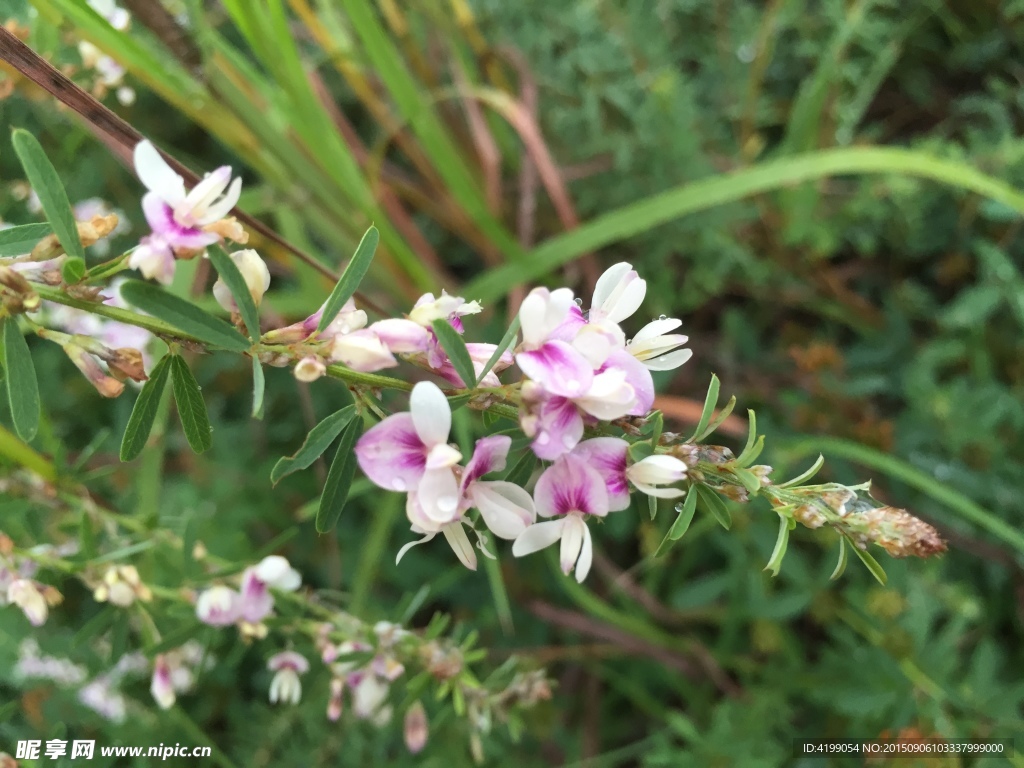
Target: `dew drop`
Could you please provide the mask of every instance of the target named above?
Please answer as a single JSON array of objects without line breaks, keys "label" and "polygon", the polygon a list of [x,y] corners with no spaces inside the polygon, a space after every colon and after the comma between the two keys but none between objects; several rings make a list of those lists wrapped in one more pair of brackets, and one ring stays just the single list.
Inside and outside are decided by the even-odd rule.
[{"label": "dew drop", "polygon": [[578,297],[574,299],[574,303],[579,307],[582,307],[583,302],[582,298]]},{"label": "dew drop", "polygon": [[751,63],[756,56],[756,47],[749,43],[747,43],[740,46],[736,51],[736,55],[739,60],[744,63]]},{"label": "dew drop", "polygon": [[681,514],[683,510],[683,503],[677,503],[674,508],[674,509],[677,514]]},{"label": "dew drop", "polygon": [[661,314],[658,319],[663,321],[667,319],[667,315],[663,314]]},{"label": "dew drop", "polygon": [[451,496],[446,496],[438,499],[438,508],[446,512],[452,512],[456,509],[458,498]]}]

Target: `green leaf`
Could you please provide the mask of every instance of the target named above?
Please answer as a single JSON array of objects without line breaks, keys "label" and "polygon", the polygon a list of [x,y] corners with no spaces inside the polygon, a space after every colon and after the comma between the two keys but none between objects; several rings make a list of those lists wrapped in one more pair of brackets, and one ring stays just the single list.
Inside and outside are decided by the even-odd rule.
[{"label": "green leaf", "polygon": [[52,233],[52,228],[49,224],[39,223],[34,223],[10,227],[0,230],[0,257],[13,257],[25,255],[31,252],[40,240]]},{"label": "green leaf", "polygon": [[759,435],[752,447],[748,451],[746,450],[733,462],[739,465],[752,465],[763,451],[765,439],[765,435]]},{"label": "green leaf", "polygon": [[632,463],[637,463],[654,454],[655,450],[651,442],[645,441],[632,443],[629,447],[627,452]]},{"label": "green leaf", "polygon": [[451,362],[453,367],[463,383],[463,388],[472,388],[476,380],[476,375],[471,358],[465,343],[460,335],[446,318],[442,318],[432,321],[432,327],[438,340]]},{"label": "green leaf", "polygon": [[191,303],[171,294],[152,284],[130,279],[121,286],[121,296],[131,304],[168,323],[194,339],[210,345],[237,352],[249,351],[251,343],[228,323],[207,313]]},{"label": "green leaf", "polygon": [[787,547],[790,530],[790,518],[780,515],[779,519],[780,525],[776,544],[769,561],[763,570],[771,571],[773,576],[778,576]]},{"label": "green leaf", "polygon": [[650,444],[652,448],[658,446],[664,427],[664,417],[662,411],[654,411],[648,418],[647,424],[645,426],[646,433],[646,427],[650,427]]},{"label": "green leaf", "polygon": [[851,543],[850,547],[857,556],[881,585],[885,586],[887,582],[887,576],[883,568],[871,554],[857,546],[855,543]]},{"label": "green leaf", "polygon": [[69,257],[61,267],[61,276],[65,283],[69,285],[80,283],[87,273],[87,269],[85,261],[79,258]]},{"label": "green leaf", "polygon": [[509,327],[489,359],[482,369],[480,374],[475,383],[476,386],[479,386],[484,377],[492,370],[499,360],[504,352],[513,345],[518,335],[520,328],[520,322],[518,314],[513,320]]},{"label": "green leaf", "polygon": [[254,342],[260,339],[260,327],[258,310],[243,276],[232,258],[218,245],[210,245],[207,250],[211,261],[232,295],[251,338]]},{"label": "green leaf", "polygon": [[691,523],[695,513],[697,496],[692,485],[683,502],[676,505],[677,517],[663,539],[655,553],[655,558],[662,556],[678,540],[685,534]]},{"label": "green leaf", "polygon": [[64,187],[58,174],[37,139],[30,133],[22,129],[15,129],[12,134],[12,143],[31,185],[35,191],[48,221],[56,234],[64,250],[70,257],[80,259],[84,262],[85,254],[78,233],[73,211]]},{"label": "green leaf", "polygon": [[701,484],[696,484],[695,487],[703,508],[708,512],[713,515],[722,527],[728,530],[731,526],[731,515],[727,507],[724,502],[718,494],[708,486]]},{"label": "green leaf", "polygon": [[658,510],[658,501],[657,497],[647,495],[647,503],[650,519],[653,521],[656,517]]},{"label": "green leaf", "polygon": [[534,471],[538,459],[531,449],[527,449],[516,463],[506,474],[503,479],[508,482],[524,487],[529,481]]},{"label": "green leaf", "polygon": [[830,577],[830,580],[836,580],[842,576],[846,568],[848,560],[848,549],[845,537],[840,537],[839,544],[839,553],[837,565]]},{"label": "green leaf", "polygon": [[738,466],[745,466],[751,463],[761,451],[757,448],[758,442],[756,415],[753,409],[748,409],[749,424],[747,441],[743,450],[735,462]]},{"label": "green leaf", "polygon": [[687,441],[687,443],[694,440],[705,431],[711,420],[719,396],[720,382],[716,374],[712,374],[711,381],[707,392],[705,401],[701,416],[697,426],[693,434]]},{"label": "green leaf", "polygon": [[694,440],[700,441],[717,430],[718,428],[732,412],[737,402],[736,396],[732,396],[728,402],[711,421],[704,431],[700,434],[695,436]]},{"label": "green leaf", "polygon": [[754,473],[747,469],[739,467],[735,467],[731,469],[732,474],[738,479],[750,496],[756,495],[761,489],[761,481]]},{"label": "green leaf", "polygon": [[16,319],[10,317],[3,320],[3,366],[6,374],[4,378],[13,425],[18,436],[25,442],[29,442],[36,436],[39,426],[41,406],[35,367],[25,338],[21,332]]},{"label": "green leaf", "polygon": [[270,477],[272,484],[276,484],[287,475],[306,468],[319,458],[346,426],[356,416],[355,407],[350,405],[326,417],[309,432],[303,444],[294,455],[280,458],[272,469]]},{"label": "green leaf", "polygon": [[160,401],[168,379],[170,355],[165,355],[152,370],[135,403],[122,440],[120,451],[120,458],[122,462],[130,461],[139,455],[146,443],[155,421]]},{"label": "green leaf", "polygon": [[785,488],[798,486],[808,480],[816,474],[824,464],[824,456],[820,453],[818,457],[809,469],[791,480],[778,485],[777,488]]},{"label": "green leaf", "polygon": [[179,415],[187,441],[194,452],[201,453],[209,449],[212,444],[212,430],[205,405],[199,385],[184,359],[178,355],[171,355],[170,367],[172,376],[173,392]]},{"label": "green leaf", "polygon": [[262,365],[257,356],[252,357],[253,377],[253,396],[252,417],[258,419],[262,419],[263,414],[265,391],[265,376]]},{"label": "green leaf", "polygon": [[320,533],[328,532],[335,527],[347,499],[357,463],[354,452],[354,445],[362,433],[363,425],[362,419],[355,418],[348,423],[342,433],[335,456],[332,462],[321,498],[315,524],[316,530]]},{"label": "green leaf", "polygon": [[366,273],[373,259],[379,240],[379,232],[376,227],[371,226],[362,237],[353,256],[349,262],[325,304],[317,329],[317,333],[324,331],[336,317],[346,302],[353,296]]}]

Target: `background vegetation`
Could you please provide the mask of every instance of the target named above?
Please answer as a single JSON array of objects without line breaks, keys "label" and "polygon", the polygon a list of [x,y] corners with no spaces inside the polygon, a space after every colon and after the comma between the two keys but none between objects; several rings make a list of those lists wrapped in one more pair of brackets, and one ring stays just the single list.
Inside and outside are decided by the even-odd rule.
[{"label": "background vegetation", "polygon": [[[6,0],[9,17],[28,29],[28,43],[93,90],[96,76],[82,67],[77,42],[88,39],[122,64],[138,97],[128,107],[105,99],[126,120],[198,171],[230,161],[247,179],[241,208],[271,225],[328,271],[337,268],[372,219],[382,231],[382,252],[365,288],[377,303],[398,313],[438,285],[486,302],[488,340],[497,342],[522,281],[569,282],[584,290],[606,264],[628,260],[648,279],[647,311],[684,316],[695,359],[659,383],[664,410],[681,425],[694,422],[711,371],[742,404],[756,409],[769,440],[761,460],[792,474],[824,451],[824,477],[847,482],[873,475],[875,496],[936,524],[950,540],[950,553],[936,561],[886,561],[887,588],[859,567],[832,583],[834,540],[796,530],[780,577],[763,574],[778,524],[765,505],[734,506],[731,532],[700,519],[667,559],[651,559],[667,520],[626,513],[610,519],[593,575],[583,589],[551,572],[542,558],[502,562],[501,572],[467,573],[443,547],[416,547],[396,569],[392,556],[408,534],[397,499],[361,486],[360,506],[331,536],[317,536],[311,522],[324,468],[268,486],[272,463],[294,450],[313,423],[345,401],[335,381],[299,387],[287,371],[269,370],[265,419],[249,419],[249,372],[233,357],[209,355],[197,369],[214,425],[214,448],[196,459],[172,419],[162,442],[135,465],[118,465],[116,448],[134,397],[103,403],[56,349],[35,343],[46,421],[36,446],[110,504],[240,562],[274,540],[310,583],[344,592],[352,611],[370,620],[398,618],[398,606],[425,583],[430,591],[410,623],[422,627],[438,610],[479,635],[494,667],[513,652],[545,664],[558,682],[553,700],[528,713],[516,744],[497,728],[484,750],[494,764],[789,765],[793,737],[866,738],[901,731],[954,738],[1022,736],[1024,599],[1020,491],[1024,470],[1024,260],[1019,198],[998,184],[984,196],[976,171],[1024,188],[1024,3],[872,0],[557,2],[326,0],[125,3],[135,13],[128,33],[117,32],[80,0]],[[222,634],[209,637],[217,662],[172,716],[153,709],[143,677],[126,687],[134,717],[115,727],[53,688],[18,682],[10,671],[28,624],[7,610],[0,617],[0,747],[66,722],[69,733],[125,744],[209,740],[234,764],[471,764],[464,731],[432,705],[431,743],[419,758],[406,758],[399,729],[325,720],[326,680],[311,683],[297,709],[270,708],[263,659]],[[91,127],[7,70],[3,127],[26,127],[39,135],[76,201],[99,195],[122,211],[133,228],[116,242],[127,249],[144,230],[137,183]],[[313,310],[329,291],[330,280],[275,242],[257,236],[253,244],[272,260],[275,284],[264,313],[291,321]],[[85,592],[73,594],[38,639],[48,654],[68,655],[96,606]],[[9,222],[32,221],[19,165],[6,144],[0,152],[0,215]],[[47,521],[23,501],[8,500],[0,527],[47,540]],[[209,275],[181,268],[173,290],[201,294]],[[912,150],[893,154],[807,153],[871,145]],[[150,562],[145,575],[157,582],[167,564]],[[100,654],[87,662],[98,671],[111,662]],[[724,434],[742,444],[743,424]]]}]

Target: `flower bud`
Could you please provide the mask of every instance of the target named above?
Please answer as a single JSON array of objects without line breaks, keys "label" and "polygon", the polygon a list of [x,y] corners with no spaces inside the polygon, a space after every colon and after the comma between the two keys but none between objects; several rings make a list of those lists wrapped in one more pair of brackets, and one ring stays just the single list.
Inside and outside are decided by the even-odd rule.
[{"label": "flower bud", "polygon": [[342,697],[344,687],[344,678],[336,677],[330,681],[330,695],[327,710],[327,716],[330,721],[335,722],[341,718],[343,702]]},{"label": "flower bud", "polygon": [[424,706],[421,701],[417,700],[407,710],[404,721],[404,738],[407,748],[411,754],[417,754],[425,747],[428,737],[428,722]]},{"label": "flower bud", "polygon": [[48,602],[45,596],[38,588],[35,582],[29,579],[20,578],[11,582],[7,590],[7,600],[20,608],[33,626],[40,626],[45,623],[48,615]]},{"label": "flower bud", "polygon": [[226,240],[230,240],[236,243],[244,245],[248,242],[249,238],[248,234],[236,218],[229,216],[202,227],[205,231],[213,233]]},{"label": "flower bud", "polygon": [[166,710],[174,705],[176,696],[172,680],[172,672],[166,655],[160,654],[155,657],[150,692],[160,708]]},{"label": "flower bud", "polygon": [[364,329],[350,334],[335,337],[332,347],[330,360],[340,362],[353,370],[363,372],[372,372],[397,365],[397,362],[389,349],[371,329]]},{"label": "flower bud", "polygon": [[323,376],[326,372],[326,366],[321,358],[314,355],[310,355],[305,357],[297,363],[294,369],[294,376],[299,381],[308,383],[316,380]]},{"label": "flower bud", "polygon": [[39,307],[40,299],[25,277],[17,271],[9,267],[0,267],[0,285],[8,289],[17,297],[20,308],[24,311],[35,311]]},{"label": "flower bud", "polygon": [[[265,263],[254,249],[246,249],[229,254],[241,274],[252,298],[258,308],[263,296],[269,287],[271,279],[269,271]],[[213,287],[214,296],[220,306],[230,312],[238,311],[238,307],[230,290],[222,278],[218,278]]]},{"label": "flower bud", "polygon": [[101,395],[110,398],[114,398],[120,395],[124,388],[124,384],[107,375],[93,356],[77,343],[70,342],[65,345],[64,349],[69,358]]}]

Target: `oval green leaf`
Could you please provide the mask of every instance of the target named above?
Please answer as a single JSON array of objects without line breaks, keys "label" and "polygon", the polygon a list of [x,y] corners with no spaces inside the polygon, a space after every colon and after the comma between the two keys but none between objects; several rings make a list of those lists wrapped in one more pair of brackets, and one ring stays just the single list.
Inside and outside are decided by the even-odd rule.
[{"label": "oval green leaf", "polygon": [[354,294],[369,268],[379,241],[379,231],[372,225],[363,236],[352,258],[349,262],[324,306],[320,321],[317,329],[318,333],[326,329],[338,314],[344,305]]},{"label": "oval green leaf", "polygon": [[193,304],[169,293],[152,284],[136,280],[125,282],[121,289],[121,296],[132,305],[170,324],[192,338],[207,344],[232,351],[241,352],[247,351],[252,343],[239,333],[228,323],[207,313]]},{"label": "oval green leaf", "polygon": [[34,223],[10,227],[0,231],[0,257],[13,257],[25,255],[31,252],[40,240],[52,233],[52,228],[49,224],[39,223]]},{"label": "oval green leaf", "polygon": [[321,498],[315,524],[316,530],[320,533],[328,532],[334,528],[346,503],[357,463],[354,451],[355,444],[362,432],[363,420],[355,417],[346,426],[342,433],[335,456],[332,462]]},{"label": "oval green leaf", "polygon": [[7,318],[3,321],[3,364],[5,371],[5,382],[13,425],[19,437],[25,442],[29,442],[37,435],[40,418],[41,407],[36,373],[29,348],[15,318]]},{"label": "oval green leaf", "polygon": [[207,248],[210,259],[221,278],[229,289],[233,297],[250,336],[253,341],[258,341],[260,337],[260,327],[258,310],[243,276],[232,258],[219,245],[212,245]]},{"label": "oval green leaf", "polygon": [[304,442],[297,452],[291,456],[280,458],[272,470],[270,477],[272,484],[276,485],[285,476],[308,467],[321,456],[342,431],[355,416],[355,406],[348,406],[326,417],[309,432]]},{"label": "oval green leaf", "polygon": [[433,320],[432,326],[437,339],[448,356],[453,367],[463,383],[463,388],[472,388],[476,381],[476,375],[472,361],[465,343],[460,335],[446,318]]},{"label": "oval green leaf", "polygon": [[120,446],[120,458],[122,462],[131,461],[140,454],[146,443],[156,418],[158,407],[168,379],[170,355],[165,355],[152,370],[135,403]]},{"label": "oval green leaf", "polygon": [[46,155],[38,140],[30,133],[22,129],[16,129],[12,134],[12,143],[24,169],[29,182],[36,193],[47,219],[66,253],[73,258],[84,259],[85,255],[78,233],[73,211],[65,189],[56,170]]},{"label": "oval green leaf", "polygon": [[194,452],[201,453],[209,449],[212,444],[212,432],[205,404],[198,383],[184,359],[177,355],[171,355],[170,366],[175,402],[187,441]]}]

